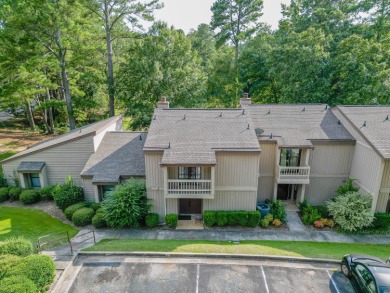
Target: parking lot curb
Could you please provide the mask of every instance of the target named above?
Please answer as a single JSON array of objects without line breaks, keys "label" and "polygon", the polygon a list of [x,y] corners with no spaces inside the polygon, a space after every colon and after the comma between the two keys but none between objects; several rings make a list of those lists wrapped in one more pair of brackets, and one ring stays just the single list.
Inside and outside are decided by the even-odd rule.
[{"label": "parking lot curb", "polygon": [[118,252],[95,251],[80,251],[77,256],[124,256],[160,258],[215,258],[213,259],[222,258],[230,259],[253,260],[268,260],[289,262],[308,263],[315,263],[338,264],[342,261],[333,259],[313,258],[300,257],[282,256],[264,255],[242,254],[223,254],[215,253],[211,254],[197,253],[189,253],[167,252],[124,252],[116,251]]}]

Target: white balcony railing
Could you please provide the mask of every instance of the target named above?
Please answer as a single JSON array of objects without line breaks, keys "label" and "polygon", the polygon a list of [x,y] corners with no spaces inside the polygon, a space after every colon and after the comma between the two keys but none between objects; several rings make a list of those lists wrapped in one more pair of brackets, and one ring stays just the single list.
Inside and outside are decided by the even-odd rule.
[{"label": "white balcony railing", "polygon": [[168,195],[208,195],[212,194],[212,181],[210,180],[197,180],[177,179],[168,179],[167,190]]},{"label": "white balcony railing", "polygon": [[278,183],[284,183],[291,184],[295,183],[302,184],[308,184],[309,182],[310,170],[310,166],[290,167],[281,166],[277,165],[276,171],[276,175]]}]

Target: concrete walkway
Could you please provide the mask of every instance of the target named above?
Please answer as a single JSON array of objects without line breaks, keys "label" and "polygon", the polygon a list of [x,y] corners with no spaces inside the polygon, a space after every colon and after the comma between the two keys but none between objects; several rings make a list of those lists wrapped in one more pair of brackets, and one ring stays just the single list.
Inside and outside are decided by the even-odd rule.
[{"label": "concrete walkway", "polygon": [[298,232],[296,233],[306,232],[308,231],[306,227],[302,224],[301,220],[295,210],[291,211],[287,211],[287,224],[290,230],[290,232]]}]

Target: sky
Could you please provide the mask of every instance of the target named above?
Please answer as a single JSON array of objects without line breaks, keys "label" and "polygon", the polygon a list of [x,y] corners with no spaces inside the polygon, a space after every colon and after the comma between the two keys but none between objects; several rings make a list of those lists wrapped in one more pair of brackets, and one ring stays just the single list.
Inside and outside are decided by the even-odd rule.
[{"label": "sky", "polygon": [[[199,24],[204,23],[210,23],[212,14],[210,9],[215,0],[162,0],[165,6],[164,8],[156,11],[155,14],[156,20],[160,20],[164,21],[178,29],[181,29],[187,33],[192,29],[196,29]],[[262,15],[261,21],[268,23],[275,30],[278,26],[278,22],[281,17],[281,3],[288,4],[291,0],[264,0],[263,17]]]}]

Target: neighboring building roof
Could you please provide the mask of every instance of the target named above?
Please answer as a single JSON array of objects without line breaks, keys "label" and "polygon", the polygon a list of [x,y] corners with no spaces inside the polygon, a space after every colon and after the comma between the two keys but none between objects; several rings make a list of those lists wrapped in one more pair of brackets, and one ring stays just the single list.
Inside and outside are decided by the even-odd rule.
[{"label": "neighboring building roof", "polygon": [[90,135],[95,135],[102,131],[108,126],[122,118],[122,114],[117,116],[112,117],[78,128],[77,128],[66,133],[41,142],[35,144],[31,146],[25,150],[18,153],[0,162],[3,163],[26,155],[52,147],[69,141],[74,140]]},{"label": "neighboring building roof", "polygon": [[171,165],[211,165],[216,164],[215,152],[218,151],[260,151],[260,149],[254,129],[248,115],[241,109],[156,109],[150,127],[144,149],[146,151],[163,151],[162,165]]},{"label": "neighboring building roof", "polygon": [[262,105],[246,105],[242,107],[247,110],[254,126],[258,137],[260,141],[276,141],[280,147],[289,147],[312,148],[312,141],[318,140],[341,141],[354,141],[354,139],[344,126],[339,123],[337,119],[326,104],[290,104],[286,105],[280,104],[266,104]]},{"label": "neighboring building roof", "polygon": [[92,181],[94,183],[118,183],[121,177],[145,177],[145,163],[143,151],[144,144],[148,133],[142,132],[107,132],[104,136],[96,152],[92,154],[81,173],[81,176],[93,176]]},{"label": "neighboring building roof", "polygon": [[336,108],[342,113],[353,126],[384,159],[390,159],[390,106],[340,106]]},{"label": "neighboring building roof", "polygon": [[21,162],[17,169],[17,172],[40,172],[45,165],[45,162],[23,162],[25,161]]}]

